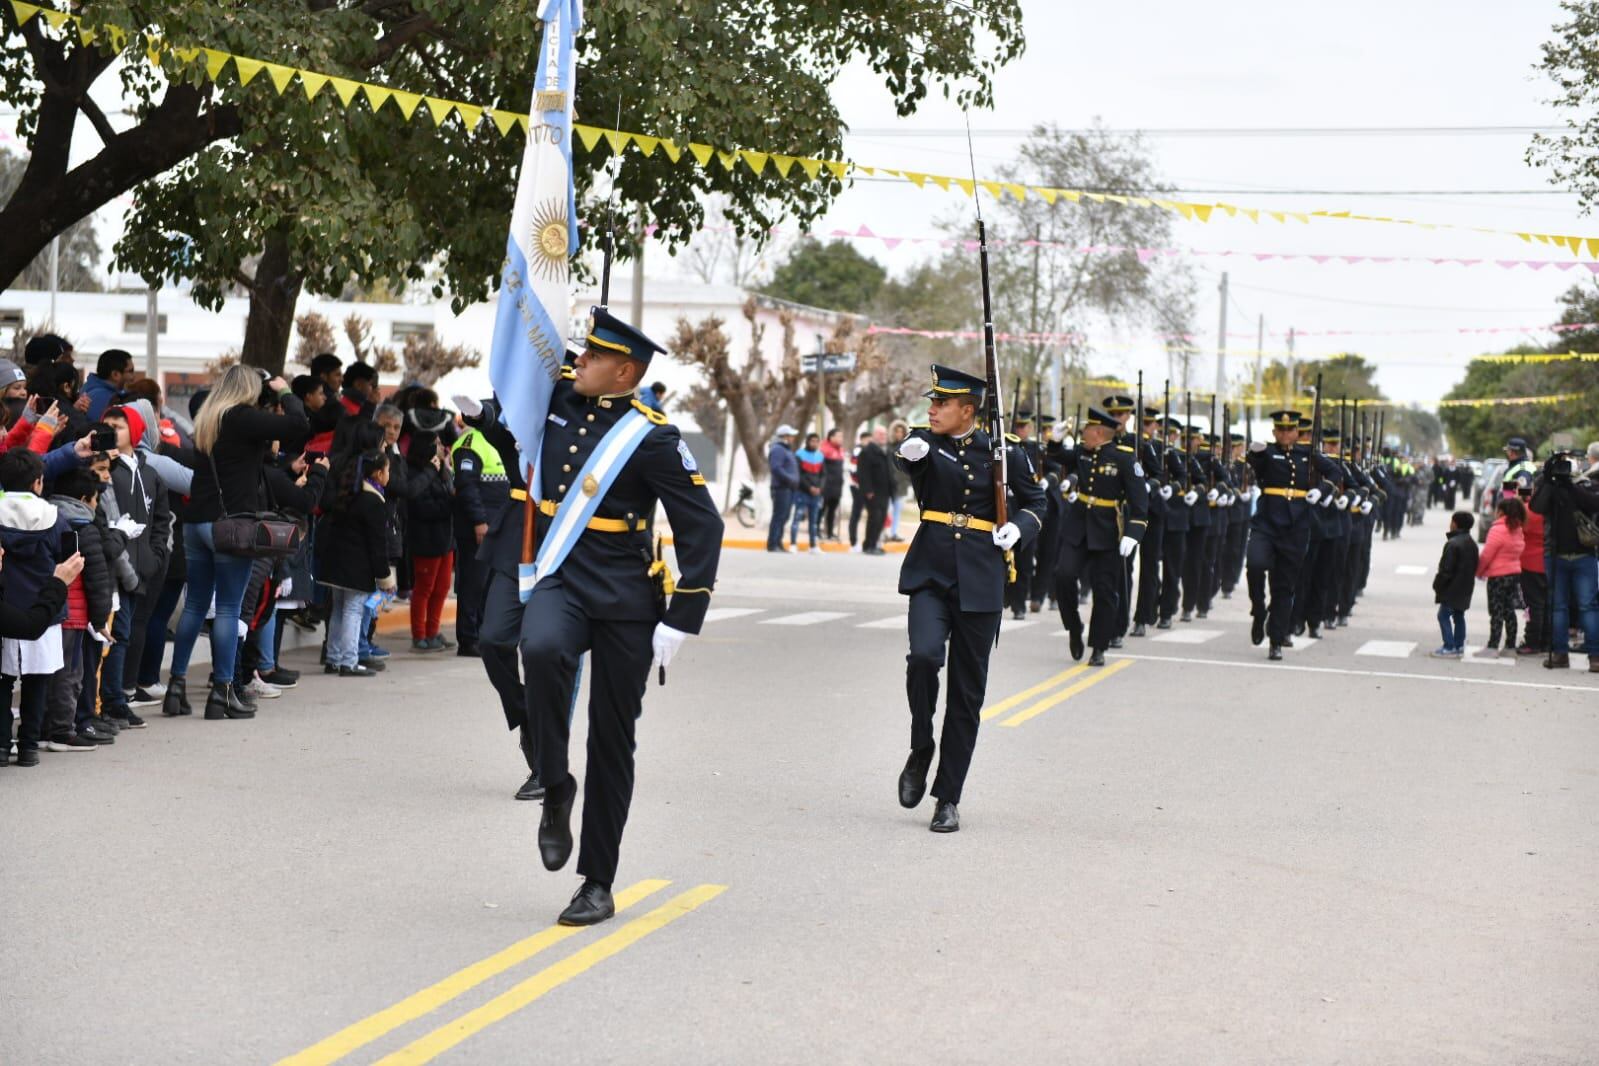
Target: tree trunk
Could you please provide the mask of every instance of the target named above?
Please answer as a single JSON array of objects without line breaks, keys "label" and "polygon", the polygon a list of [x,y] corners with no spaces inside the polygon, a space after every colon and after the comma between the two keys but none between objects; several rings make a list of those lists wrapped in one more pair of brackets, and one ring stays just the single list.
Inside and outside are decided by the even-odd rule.
[{"label": "tree trunk", "polygon": [[114,137],[92,158],[68,171],[67,156],[78,106],[66,93],[47,89],[40,104],[38,130],[28,167],[11,199],[0,210],[0,232],[7,236],[0,244],[0,292],[10,287],[52,238],[144,181],[156,177],[214,141],[238,135],[241,127],[237,111],[229,105],[201,113],[206,98],[192,85],[172,85],[158,106],[138,125]]},{"label": "tree trunk", "polygon": [[269,233],[250,288],[250,306],[242,352],[242,362],[280,376],[285,364],[288,345],[294,330],[294,311],[304,278],[292,263],[287,229],[278,229]]}]

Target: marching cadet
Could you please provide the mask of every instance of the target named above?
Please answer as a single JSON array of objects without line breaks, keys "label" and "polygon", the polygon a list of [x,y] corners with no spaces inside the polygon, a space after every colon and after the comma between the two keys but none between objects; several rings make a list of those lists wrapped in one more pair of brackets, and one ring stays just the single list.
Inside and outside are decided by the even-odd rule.
[{"label": "marching cadet", "polygon": [[1257,646],[1270,637],[1269,660],[1281,660],[1281,648],[1290,644],[1290,629],[1300,577],[1312,531],[1313,514],[1324,492],[1313,484],[1318,472],[1332,474],[1331,463],[1311,454],[1309,447],[1299,443],[1302,418],[1297,410],[1272,411],[1273,442],[1252,442],[1247,461],[1261,494],[1256,506],[1247,548],[1247,582],[1251,606],[1251,642]]},{"label": "marching cadet", "polygon": [[1191,622],[1197,609],[1202,619],[1208,612],[1202,607],[1209,569],[1207,561],[1207,543],[1212,541],[1211,527],[1217,520],[1215,505],[1220,496],[1220,489],[1216,482],[1216,468],[1205,447],[1205,434],[1194,424],[1186,428],[1187,443],[1186,452],[1191,469],[1192,483],[1200,497],[1191,511],[1184,563],[1180,622]]},{"label": "marching cadet", "polygon": [[1165,545],[1168,513],[1172,508],[1173,488],[1166,468],[1165,443],[1160,434],[1161,413],[1156,407],[1146,406],[1141,413],[1141,433],[1138,460],[1149,478],[1150,491],[1148,528],[1137,549],[1138,569],[1137,595],[1131,637],[1145,637],[1147,626],[1157,624],[1161,589],[1160,575]]},{"label": "marching cadet", "polygon": [[926,791],[926,777],[936,751],[933,730],[941,669],[948,653],[948,687],[938,769],[931,789],[936,801],[930,831],[946,833],[959,830],[959,803],[975,745],[986,686],[989,656],[997,636],[1004,606],[1007,571],[1006,553],[1034,539],[1042,528],[1044,497],[1024,450],[1009,444],[1007,486],[1016,506],[1008,522],[996,528],[992,442],[976,421],[987,387],[983,379],[934,364],[930,391],[929,427],[912,432],[897,448],[895,462],[910,478],[922,519],[902,565],[898,592],[910,597],[908,621],[907,693],[911,716],[911,751],[898,782],[900,805],[916,808]]},{"label": "marching cadet", "polygon": [[1326,457],[1312,447],[1313,420],[1302,415],[1298,421],[1298,446],[1310,457],[1316,468],[1316,500],[1311,505],[1307,547],[1298,575],[1292,609],[1292,632],[1294,636],[1304,635],[1308,631],[1311,638],[1320,639],[1320,619],[1315,613],[1317,592],[1316,573],[1323,546],[1329,535],[1327,509],[1336,497],[1336,479],[1340,472],[1321,461]]},{"label": "marching cadet", "polygon": [[1207,500],[1211,521],[1205,532],[1204,553],[1201,567],[1197,618],[1204,619],[1208,617],[1220,588],[1222,549],[1225,542],[1233,496],[1231,478],[1220,456],[1221,437],[1212,431],[1201,436],[1203,443],[1196,457],[1207,473],[1215,498],[1207,491]]},{"label": "marching cadet", "polygon": [[1047,598],[1052,610],[1054,606],[1053,583],[1053,562],[1057,555],[1062,499],[1058,491],[1060,480],[1060,465],[1051,455],[1056,435],[1055,416],[1045,414],[1038,417],[1042,429],[1042,438],[1038,443],[1037,456],[1030,455],[1046,500],[1043,528],[1036,542],[1032,583],[1029,595],[1029,609],[1032,614],[1040,612]]},{"label": "marching cadet", "polygon": [[[559,918],[562,925],[591,925],[615,915],[611,890],[633,791],[635,727],[652,664],[664,672],[684,640],[700,631],[719,562],[723,524],[690,451],[675,427],[634,397],[658,344],[601,308],[593,310],[585,348],[553,390],[539,461],[535,585],[520,618],[518,642],[529,700],[538,719],[540,776],[546,789],[538,832],[540,858],[548,871],[564,868],[573,847],[570,819],[579,783],[569,769],[568,749],[580,657],[588,651],[592,669],[583,821],[577,870],[585,880]],[[521,533],[519,520],[502,524],[487,614],[516,593]],[[681,573],[675,585],[644,530],[656,501],[665,508]],[[512,498],[528,499],[524,488],[512,490]]]},{"label": "marching cadet", "polygon": [[[1351,529],[1348,508],[1351,501],[1351,473],[1339,457],[1341,446],[1341,434],[1337,427],[1323,427],[1321,440],[1322,456],[1327,460],[1333,473],[1328,477],[1330,497],[1324,500],[1323,540],[1318,549],[1306,624],[1318,620],[1327,631],[1337,629],[1337,605],[1338,593],[1342,585]],[[1311,637],[1319,636],[1312,626]]]},{"label": "marching cadet", "polygon": [[1062,486],[1067,502],[1056,574],[1058,607],[1069,637],[1072,659],[1080,659],[1084,650],[1083,628],[1075,586],[1082,579],[1092,590],[1093,606],[1088,635],[1091,665],[1104,665],[1104,652],[1116,634],[1126,582],[1125,560],[1133,554],[1148,525],[1148,494],[1144,471],[1135,454],[1116,444],[1118,420],[1109,413],[1091,406],[1079,442],[1065,453],[1066,476]]},{"label": "marching cadet", "polygon": [[1234,589],[1242,576],[1249,528],[1251,498],[1249,472],[1245,458],[1245,441],[1238,436],[1231,439],[1231,454],[1228,458],[1229,476],[1231,484],[1227,532],[1222,552],[1221,577],[1221,591],[1223,599],[1230,599]]},{"label": "marching cadet", "polygon": [[[1013,619],[1020,620],[1025,618],[1038,560],[1036,554],[1040,539],[1032,537],[1027,543],[1013,550],[1012,555],[1016,578],[1007,586],[1006,595],[1007,605],[1011,610]],[[1012,413],[1011,431],[1006,437],[1007,443],[1026,455],[1036,483],[1042,486],[1044,480],[1043,457],[1041,444],[1033,438],[1033,413],[1030,409],[1019,408]],[[1040,510],[1040,518],[1045,517]]]},{"label": "marching cadet", "polygon": [[1192,512],[1198,501],[1198,491],[1193,487],[1196,470],[1189,455],[1183,449],[1182,435],[1184,424],[1168,414],[1162,421],[1165,437],[1162,468],[1166,484],[1171,487],[1174,495],[1168,502],[1166,513],[1166,530],[1161,550],[1162,564],[1157,629],[1170,629],[1173,615],[1178,611],[1186,560],[1188,540],[1192,527]]},{"label": "marching cadet", "polygon": [[[1105,397],[1100,408],[1113,416],[1118,426],[1115,442],[1117,448],[1133,455],[1142,464],[1143,460],[1137,453],[1138,443],[1136,436],[1128,429],[1137,403],[1132,396],[1119,394]],[[1128,556],[1123,560],[1124,580],[1116,628],[1109,647],[1120,649],[1123,645],[1123,638],[1129,631],[1133,599],[1133,581],[1139,564],[1134,556]]]}]

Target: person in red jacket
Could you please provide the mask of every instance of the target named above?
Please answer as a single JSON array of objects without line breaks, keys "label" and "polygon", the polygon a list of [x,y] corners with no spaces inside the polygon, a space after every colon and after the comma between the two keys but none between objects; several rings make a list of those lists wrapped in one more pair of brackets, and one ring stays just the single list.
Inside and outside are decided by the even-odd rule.
[{"label": "person in red jacket", "polygon": [[1523,605],[1520,589],[1520,578],[1525,539],[1524,529],[1527,510],[1518,498],[1509,497],[1500,501],[1494,521],[1488,532],[1477,562],[1476,577],[1487,581],[1487,597],[1490,616],[1490,634],[1485,650],[1498,654],[1502,629],[1505,637],[1504,654],[1513,654],[1516,646],[1517,614]]}]

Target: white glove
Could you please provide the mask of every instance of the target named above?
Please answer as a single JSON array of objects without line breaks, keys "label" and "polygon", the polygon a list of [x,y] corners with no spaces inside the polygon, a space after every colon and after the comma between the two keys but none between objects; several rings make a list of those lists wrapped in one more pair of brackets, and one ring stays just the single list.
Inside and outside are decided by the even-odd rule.
[{"label": "white glove", "polygon": [[122,514],[112,526],[131,539],[136,539],[145,531],[146,525],[138,522],[127,514]]},{"label": "white glove", "polygon": [[1250,452],[1257,453],[1264,452],[1267,446],[1264,441],[1254,441],[1249,444],[1248,449]]},{"label": "white glove", "polygon": [[925,439],[917,437],[910,437],[905,440],[898,449],[898,454],[903,458],[912,462],[920,461],[926,457],[930,450],[930,445]]},{"label": "white glove", "polygon": [[1310,488],[1305,497],[1307,504],[1314,506],[1320,501],[1322,495],[1319,488]]},{"label": "white glove", "polygon": [[992,531],[993,542],[998,549],[1008,551],[1018,543],[1021,533],[1018,527],[1013,522],[1008,522]]},{"label": "white glove", "polygon": [[1218,500],[1218,505],[1222,507],[1230,507],[1234,498],[1230,493],[1223,493]]},{"label": "white glove", "polygon": [[653,667],[666,668],[689,635],[659,622],[652,635]]},{"label": "white glove", "polygon": [[1119,546],[1119,553],[1121,557],[1129,557],[1137,547],[1139,542],[1136,539],[1129,536],[1123,536],[1120,541]]},{"label": "white glove", "polygon": [[1323,498],[1320,505],[1325,508],[1333,505],[1335,497],[1329,494],[1329,495]]},{"label": "white glove", "polygon": [[1161,485],[1158,491],[1160,496],[1164,500],[1169,500],[1173,494],[1173,488],[1169,485]]},{"label": "white glove", "polygon": [[292,577],[287,577],[278,585],[277,598],[288,598],[292,595],[293,583]]},{"label": "white glove", "polygon": [[469,396],[457,395],[452,397],[453,402],[462,415],[468,418],[476,418],[482,413],[482,404]]},{"label": "white glove", "polygon": [[1191,489],[1184,494],[1183,499],[1184,503],[1192,507],[1197,501],[1198,495],[1195,490]]},{"label": "white glove", "polygon": [[1078,500],[1079,494],[1075,488],[1071,488],[1066,494],[1065,498],[1068,503],[1073,503]]},{"label": "white glove", "polygon": [[1373,509],[1373,505],[1371,501],[1368,500],[1361,503],[1360,508],[1361,515],[1369,515]]},{"label": "white glove", "polygon": [[1206,497],[1207,501],[1213,503],[1217,501],[1219,495],[1218,490],[1212,488],[1207,492]]},{"label": "white glove", "polygon": [[1334,503],[1337,509],[1341,511],[1347,508],[1350,501],[1348,495],[1340,495],[1335,498]]}]

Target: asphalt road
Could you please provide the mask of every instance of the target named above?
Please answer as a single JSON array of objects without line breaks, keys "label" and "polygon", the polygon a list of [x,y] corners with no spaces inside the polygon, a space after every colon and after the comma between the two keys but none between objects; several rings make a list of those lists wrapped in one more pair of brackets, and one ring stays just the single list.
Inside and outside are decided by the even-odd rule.
[{"label": "asphalt road", "polygon": [[[1377,545],[1372,587],[1352,626],[1273,665],[1249,644],[1242,591],[1207,620],[1134,642],[1103,671],[1073,671],[1055,618],[1006,627],[993,660],[989,708],[955,836],[929,834],[930,801],[907,813],[894,800],[907,740],[898,559],[728,551],[713,621],[646,698],[637,795],[616,889],[632,903],[609,924],[567,935],[550,927],[578,880],[540,868],[534,844],[538,805],[512,801],[523,766],[476,661],[406,655],[372,682],[313,676],[250,723],[160,719],[92,755],[47,754],[39,769],[0,768],[0,1062],[14,1064],[355,1062],[774,1063],[1578,1063],[1598,1061],[1599,675],[1545,671],[1532,661],[1437,662],[1429,579],[1443,536],[1437,512],[1398,543]],[[1470,635],[1480,645],[1487,621],[1480,590]]]}]

